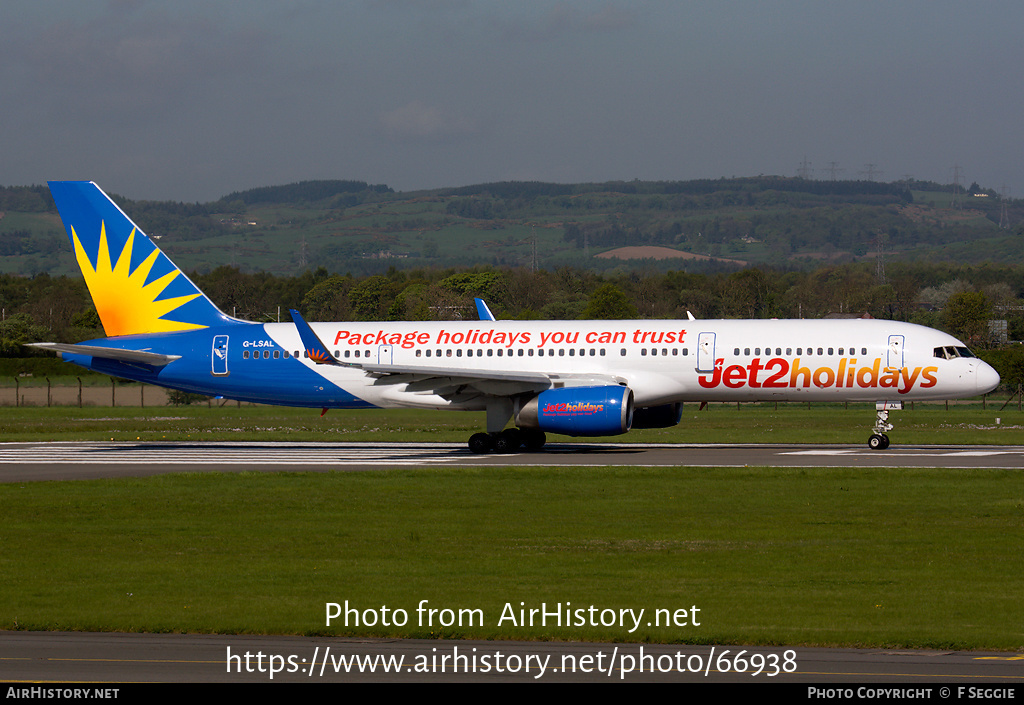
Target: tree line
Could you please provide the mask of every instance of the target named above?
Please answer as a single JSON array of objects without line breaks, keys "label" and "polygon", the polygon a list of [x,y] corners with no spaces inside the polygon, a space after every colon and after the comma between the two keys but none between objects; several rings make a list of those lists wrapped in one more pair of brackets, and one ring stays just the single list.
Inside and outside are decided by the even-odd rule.
[{"label": "tree line", "polygon": [[[1009,339],[1024,340],[1024,267],[986,265],[974,267],[924,263],[892,263],[883,280],[871,263],[852,263],[818,268],[810,271],[754,268],[719,273],[655,272],[598,272],[567,267],[536,271],[520,268],[501,268],[390,270],[383,274],[364,276],[332,273],[321,267],[298,276],[277,276],[265,272],[247,273],[225,265],[206,273],[190,273],[190,277],[224,312],[254,321],[276,321],[279,312],[296,307],[312,320],[448,320],[475,316],[474,297],[483,297],[497,316],[511,319],[648,318],[686,318],[688,312],[699,318],[818,318],[831,314],[868,314],[876,318],[915,322],[945,329],[981,349],[990,345],[987,330],[989,319],[1007,319]],[[71,342],[103,334],[82,278],[39,276],[0,275],[0,306],[5,323],[21,315],[48,340]],[[3,355],[25,354],[24,350],[6,346]]]}]

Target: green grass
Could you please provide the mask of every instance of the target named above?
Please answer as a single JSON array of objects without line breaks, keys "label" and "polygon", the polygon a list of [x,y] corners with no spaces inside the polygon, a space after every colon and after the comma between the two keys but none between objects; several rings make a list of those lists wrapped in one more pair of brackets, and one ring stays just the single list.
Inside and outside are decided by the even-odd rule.
[{"label": "green grass", "polygon": [[[987,470],[695,469],[446,468],[355,473],[169,475],[155,478],[0,485],[0,628],[142,631],[332,634],[378,636],[831,645],[1020,650],[1024,644],[1024,556],[1015,542],[1024,527],[1024,479],[1020,472]],[[506,602],[518,610],[522,601],[527,609],[554,605],[645,610],[644,626],[631,634],[622,627],[497,625]],[[406,627],[347,628],[340,622],[325,626],[325,604],[346,601],[360,610],[405,609],[410,619]],[[419,626],[415,609],[422,599],[435,609],[480,609],[483,625]],[[645,624],[655,609],[688,609],[696,605],[700,626],[650,627]]]}]

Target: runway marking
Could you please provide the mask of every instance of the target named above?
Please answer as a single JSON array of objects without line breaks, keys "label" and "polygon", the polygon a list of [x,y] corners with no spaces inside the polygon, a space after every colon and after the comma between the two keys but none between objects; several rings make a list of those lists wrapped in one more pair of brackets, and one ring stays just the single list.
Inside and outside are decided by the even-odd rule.
[{"label": "runway marking", "polygon": [[1019,455],[1024,454],[1023,450],[999,450],[985,451],[981,450],[965,451],[915,452],[909,451],[888,453],[879,451],[850,449],[823,449],[819,450],[783,451],[778,455],[823,456],[842,456],[881,457],[983,457],[1003,455]]},{"label": "runway marking", "polygon": [[338,445],[318,447],[308,444],[285,444],[215,443],[205,446],[143,443],[132,444],[84,443],[73,445],[14,447],[0,447],[0,464],[141,465],[194,465],[198,463],[263,466],[270,465],[422,465],[425,461],[441,463],[457,462],[463,459],[448,446],[434,448],[420,444],[414,448],[386,449]]}]

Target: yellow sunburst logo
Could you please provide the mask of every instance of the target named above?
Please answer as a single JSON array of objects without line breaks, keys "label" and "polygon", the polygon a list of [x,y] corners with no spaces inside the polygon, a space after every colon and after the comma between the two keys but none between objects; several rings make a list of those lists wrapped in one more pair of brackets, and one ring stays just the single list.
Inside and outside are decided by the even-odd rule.
[{"label": "yellow sunburst logo", "polygon": [[92,265],[73,227],[72,236],[76,256],[107,336],[116,336],[179,331],[205,328],[206,326],[162,318],[202,294],[198,293],[156,301],[157,299],[181,272],[176,269],[147,284],[146,281],[160,253],[155,247],[148,257],[130,272],[136,230],[133,228],[116,262],[112,265],[107,241],[105,224],[101,222],[101,227],[96,265]]}]

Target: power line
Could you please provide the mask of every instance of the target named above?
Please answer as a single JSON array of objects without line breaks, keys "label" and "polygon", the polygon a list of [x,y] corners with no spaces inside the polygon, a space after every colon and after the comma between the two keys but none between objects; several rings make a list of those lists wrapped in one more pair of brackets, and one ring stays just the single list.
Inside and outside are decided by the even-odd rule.
[{"label": "power line", "polygon": [[805,179],[809,179],[812,172],[810,165],[805,156],[802,161],[797,171],[798,177]]}]

